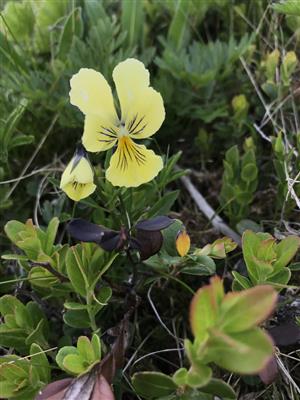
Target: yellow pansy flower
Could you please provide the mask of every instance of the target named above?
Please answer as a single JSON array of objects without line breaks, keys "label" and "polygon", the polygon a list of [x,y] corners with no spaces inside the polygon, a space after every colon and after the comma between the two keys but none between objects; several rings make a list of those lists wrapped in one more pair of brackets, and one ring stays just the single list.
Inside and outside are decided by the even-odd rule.
[{"label": "yellow pansy flower", "polygon": [[71,103],[79,108],[85,115],[85,121],[82,142],[87,151],[94,152],[105,151],[116,145],[116,150],[111,158],[109,167],[106,172],[106,178],[115,186],[136,187],[153,179],[163,167],[162,158],[142,145],[135,143],[135,140],[144,139],[153,135],[160,127],[165,117],[165,111],[161,95],[150,86],[149,73],[142,62],[135,59],[127,59],[116,66],[113,71],[113,78],[120,103],[121,115],[117,115],[111,89],[102,74],[92,69],[83,68],[73,76],[70,82],[71,87],[70,96]]},{"label": "yellow pansy flower", "polygon": [[96,189],[96,185],[93,182],[93,171],[91,166],[85,155],[85,152],[79,149],[74,156],[67,166],[63,173],[61,178],[60,187],[71,199],[75,201],[79,201],[89,196]]}]

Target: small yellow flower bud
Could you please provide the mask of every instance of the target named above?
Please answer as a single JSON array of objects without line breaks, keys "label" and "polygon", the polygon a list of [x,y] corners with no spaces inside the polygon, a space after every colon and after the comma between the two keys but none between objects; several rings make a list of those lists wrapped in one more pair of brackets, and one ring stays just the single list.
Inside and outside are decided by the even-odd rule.
[{"label": "small yellow flower bud", "polygon": [[176,247],[178,254],[182,257],[184,257],[189,252],[190,246],[190,238],[186,231],[187,230],[183,230],[179,232],[176,239]]},{"label": "small yellow flower bud", "polygon": [[61,177],[60,187],[71,199],[75,201],[79,201],[89,196],[96,189],[96,185],[93,182],[93,171],[91,166],[88,160],[83,153],[77,152],[67,166]]}]

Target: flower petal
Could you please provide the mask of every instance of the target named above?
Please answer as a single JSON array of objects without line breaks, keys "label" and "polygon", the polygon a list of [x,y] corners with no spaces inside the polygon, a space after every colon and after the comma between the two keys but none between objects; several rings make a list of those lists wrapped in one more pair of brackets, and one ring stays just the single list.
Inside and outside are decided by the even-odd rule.
[{"label": "flower petal", "polygon": [[127,114],[130,108],[132,102],[135,98],[138,93],[149,87],[150,80],[150,76],[149,72],[145,67],[143,63],[135,59],[131,58],[119,63],[114,69],[113,72],[113,79],[115,83],[119,100],[121,105],[122,117]]},{"label": "flower petal", "polygon": [[116,66],[113,72],[113,77],[116,87],[120,103],[122,116],[122,120],[125,124],[127,129],[132,137],[136,139],[141,139],[146,138],[154,134],[160,127],[165,117],[165,112],[162,98],[160,94],[151,87],[149,87],[149,71],[145,68],[144,64],[137,60],[133,59],[127,59]]},{"label": "flower petal", "polygon": [[83,184],[77,183],[73,182],[75,183],[69,183],[61,189],[65,190],[64,191],[68,196],[70,198],[75,201],[79,201],[87,197],[95,191],[96,187],[97,186],[93,183],[87,183]]},{"label": "flower petal", "polygon": [[61,178],[60,187],[72,200],[77,201],[87,197],[96,190],[96,186],[93,182],[93,171],[89,162],[85,157],[82,157],[78,163],[74,166],[74,156],[63,173]]},{"label": "flower petal", "polygon": [[161,157],[156,155],[152,150],[148,150],[145,146],[134,143],[128,136],[120,137],[118,144],[118,148],[111,158],[109,167],[106,172],[106,178],[115,186],[136,187],[144,183],[151,181],[159,172],[163,167],[163,162]]},{"label": "flower petal", "polygon": [[102,74],[92,69],[82,68],[79,72],[72,77],[70,81],[71,88],[70,95],[70,102],[81,110],[85,114],[94,114],[106,119],[114,123],[118,120],[114,105],[114,103],[111,89],[108,83],[105,79]]},{"label": "flower petal", "polygon": [[84,132],[82,138],[82,143],[86,149],[91,152],[96,152],[108,150],[109,148],[113,147],[117,140],[117,134],[116,127],[107,120],[94,115],[89,114],[85,117]]}]

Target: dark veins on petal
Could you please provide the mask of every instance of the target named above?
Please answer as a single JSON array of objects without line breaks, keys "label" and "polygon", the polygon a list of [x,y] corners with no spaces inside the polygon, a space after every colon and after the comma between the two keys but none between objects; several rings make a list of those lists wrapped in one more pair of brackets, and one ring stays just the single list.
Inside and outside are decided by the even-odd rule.
[{"label": "dark veins on petal", "polygon": [[148,124],[144,123],[145,116],[139,117],[138,114],[136,114],[129,123],[127,127],[129,133],[133,135],[135,135],[140,133],[144,130],[147,125]]},{"label": "dark veins on petal", "polygon": [[114,128],[109,128],[102,126],[101,125],[101,129],[98,133],[101,135],[105,136],[108,139],[98,139],[99,142],[110,143],[111,143],[116,140],[117,136],[117,133]]},{"label": "dark veins on petal", "polygon": [[123,140],[121,144],[118,148],[118,159],[117,168],[119,168],[122,170],[126,170],[128,166],[129,160],[131,161],[135,160],[139,166],[144,164],[146,160],[146,158],[144,154],[140,152],[140,151],[138,147],[134,142],[129,139],[123,139]]}]

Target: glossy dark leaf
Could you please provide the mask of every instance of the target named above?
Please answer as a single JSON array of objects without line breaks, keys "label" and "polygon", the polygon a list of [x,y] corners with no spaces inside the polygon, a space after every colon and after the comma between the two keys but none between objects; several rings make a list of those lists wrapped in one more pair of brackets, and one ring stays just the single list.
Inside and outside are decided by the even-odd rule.
[{"label": "glossy dark leaf", "polygon": [[75,239],[84,242],[94,242],[100,245],[103,249],[107,251],[112,251],[121,248],[122,244],[121,242],[120,233],[118,232],[96,224],[91,223],[82,219],[73,219],[68,225],[67,229],[71,236]]},{"label": "glossy dark leaf", "polygon": [[161,232],[159,231],[153,231],[137,230],[136,235],[136,242],[138,245],[138,250],[140,254],[141,260],[145,260],[159,252],[161,248],[163,241],[163,237]]},{"label": "glossy dark leaf", "polygon": [[271,335],[274,341],[277,346],[287,346],[292,345],[300,341],[300,327],[294,323],[292,322],[288,322],[281,325],[268,329],[269,334]]},{"label": "glossy dark leaf", "polygon": [[136,224],[135,228],[139,230],[150,231],[159,231],[164,229],[171,225],[174,221],[174,220],[166,216],[158,216],[156,217],[151,219],[140,221]]},{"label": "glossy dark leaf", "polygon": [[70,234],[74,239],[85,242],[94,242],[99,243],[102,239],[104,235],[108,230],[108,229],[100,225],[94,224],[82,219],[78,218],[79,219],[74,219],[68,224],[67,229]]},{"label": "glossy dark leaf", "polygon": [[99,244],[104,250],[109,251],[118,250],[122,248],[124,243],[124,242],[122,239],[120,234],[116,232],[110,231],[112,232],[105,233],[102,240]]}]

